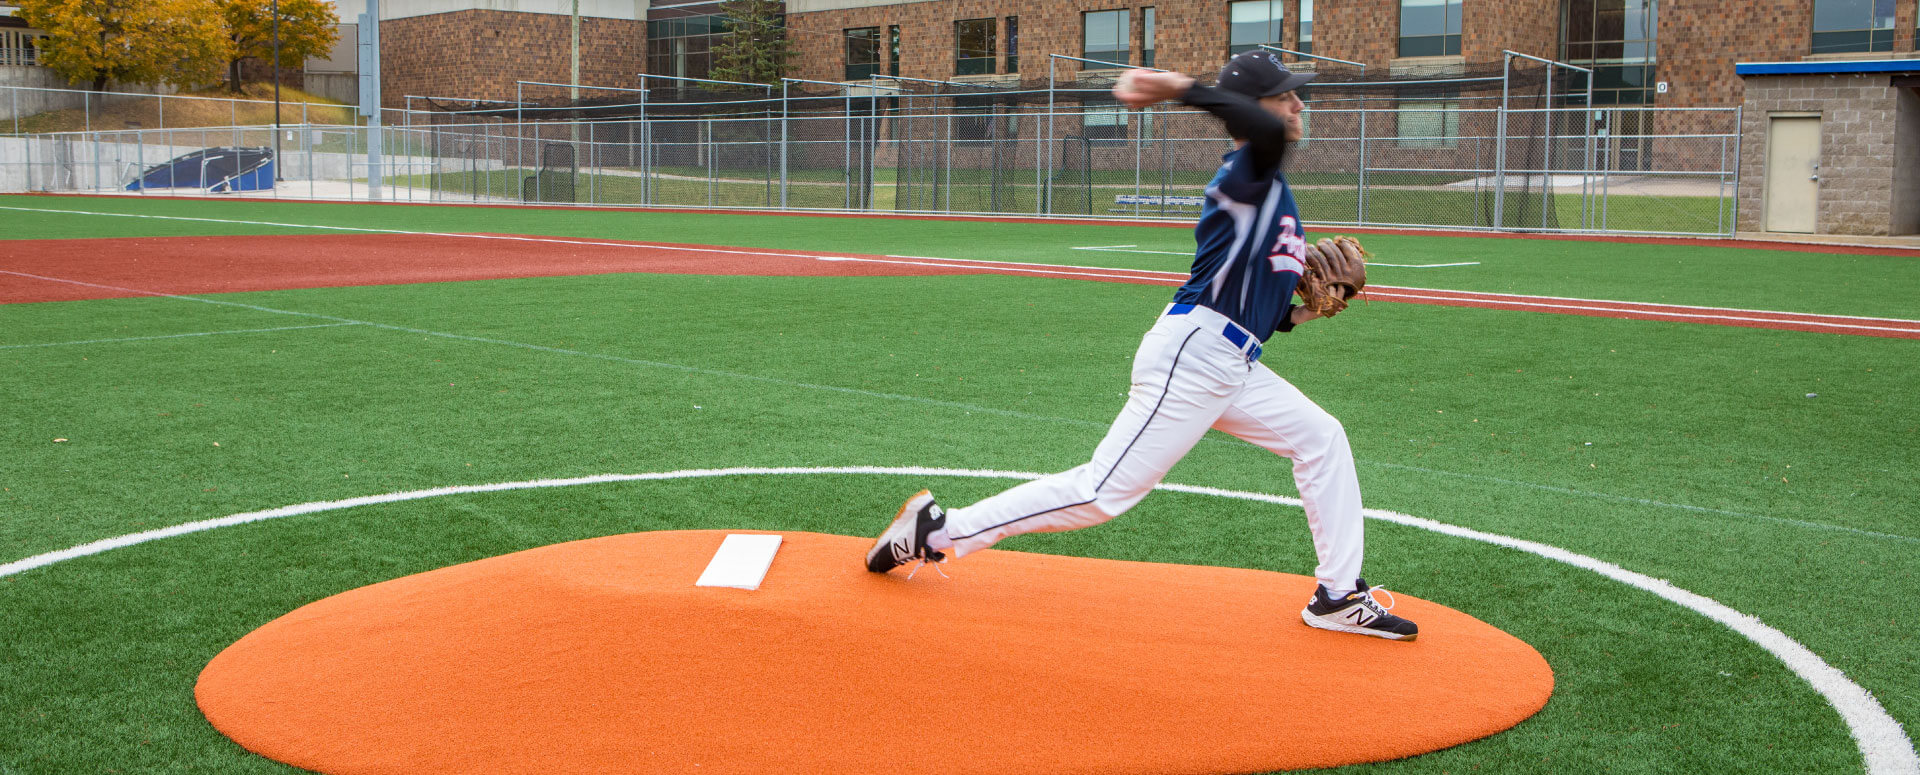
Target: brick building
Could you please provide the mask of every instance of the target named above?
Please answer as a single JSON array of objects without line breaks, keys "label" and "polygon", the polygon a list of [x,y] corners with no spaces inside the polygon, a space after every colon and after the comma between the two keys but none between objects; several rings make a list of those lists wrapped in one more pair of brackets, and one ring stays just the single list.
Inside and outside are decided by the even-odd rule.
[{"label": "brick building", "polygon": [[[962,81],[1044,80],[1051,54],[1201,73],[1211,73],[1230,53],[1264,43],[1367,64],[1371,73],[1445,73],[1475,63],[1498,63],[1505,49],[1596,68],[1596,104],[1678,107],[1739,105],[1742,91],[1733,62],[1915,57],[1916,0],[919,0],[788,0],[786,23],[798,54],[789,75],[821,81],[861,80],[875,75]],[[397,106],[403,94],[508,97],[516,80],[568,81],[571,0],[383,0],[385,103]],[[698,78],[710,74],[712,44],[727,34],[717,2],[651,3],[647,0],[582,0],[582,82],[633,87],[639,72]],[[1106,67],[1062,59],[1054,64],[1063,79]],[[366,0],[336,0],[343,23],[351,24]]]},{"label": "brick building", "polygon": [[[382,104],[401,108],[407,96],[513,98],[516,81],[571,82],[573,0],[381,0]],[[648,0],[577,0],[580,17],[580,83],[626,87],[636,86],[637,74],[645,70]],[[366,8],[366,0],[334,0],[342,25],[342,46],[350,46],[356,31],[350,27]]]},{"label": "brick building", "polygon": [[[1680,107],[1739,105],[1741,97],[1734,61],[1914,57],[1917,0],[1304,0],[790,0],[787,20],[801,54],[797,77],[843,81],[875,72],[940,80],[1032,80],[1046,78],[1049,53],[1209,74],[1232,52],[1265,43],[1368,64],[1371,73],[1442,73],[1474,63],[1498,62],[1507,49],[1596,68],[1596,103]],[[1100,65],[1060,60],[1055,68],[1065,78]]]}]

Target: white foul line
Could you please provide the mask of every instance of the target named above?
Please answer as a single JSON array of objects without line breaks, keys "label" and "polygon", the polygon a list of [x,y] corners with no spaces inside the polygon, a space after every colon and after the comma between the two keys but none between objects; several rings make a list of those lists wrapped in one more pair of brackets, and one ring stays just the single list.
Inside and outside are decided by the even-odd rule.
[{"label": "white foul line", "polygon": [[146,341],[182,338],[285,331],[364,325],[356,322],[342,322],[310,325],[252,329],[186,333],[179,334],[87,340],[24,344],[0,345],[0,349],[15,349]]},{"label": "white foul line", "polygon": [[[1901,725],[1889,715],[1875,697],[1809,649],[1770,625],[1710,598],[1602,560],[1541,543],[1494,534],[1386,510],[1365,509],[1369,518],[1505,547],[1581,568],[1655,595],[1723,624],[1775,656],[1837,709],[1859,749],[1869,775],[1920,775],[1920,759]],[[220,528],[291,516],[452,495],[635,481],[735,476],[848,474],[1038,479],[1042,473],[919,467],[857,467],[700,469],[638,474],[609,474],[584,477],[448,487],[302,504],[200,521],[106,539],[1,565],[0,578],[74,559],[157,540]],[[1154,489],[1302,507],[1299,499],[1262,493],[1163,483]]]},{"label": "white foul line", "polygon": [[[1139,247],[1135,245],[1117,245],[1113,246],[1090,246],[1072,247],[1073,250],[1108,252],[1191,256],[1193,251],[1168,251],[1133,249]],[[1367,266],[1375,266],[1409,268],[1430,268],[1480,265],[1481,262],[1469,262],[1418,264],[1402,264],[1368,261]]]},{"label": "white foul line", "polygon": [[[888,255],[883,260],[864,256],[834,255],[632,242],[616,242],[549,237],[413,231],[390,229],[299,224],[259,221],[0,206],[0,210],[285,227],[381,234],[510,241],[604,247],[616,247],[731,255],[745,255],[823,261],[840,261],[927,266],[1135,280],[1165,280],[1176,286],[1188,278],[1188,273],[1037,263]],[[1510,299],[1531,299],[1593,303],[1606,301],[1563,297],[1462,291],[1449,293],[1476,294],[1488,297],[1483,301],[1525,305]],[[1733,312],[1792,315],[1804,314],[1762,310],[1689,306],[1643,302],[1613,302],[1625,305],[1661,307],[1709,312]],[[1809,316],[1833,320],[1855,320],[1915,324],[1915,320],[1805,313]],[[1427,289],[1374,285],[1376,292],[1434,292]],[[1908,330],[1807,322],[1830,327],[1896,331]],[[17,272],[3,272],[28,277],[40,276]],[[1050,271],[1031,267],[1047,267],[1066,271]],[[1693,317],[1714,318],[1710,314]]]}]

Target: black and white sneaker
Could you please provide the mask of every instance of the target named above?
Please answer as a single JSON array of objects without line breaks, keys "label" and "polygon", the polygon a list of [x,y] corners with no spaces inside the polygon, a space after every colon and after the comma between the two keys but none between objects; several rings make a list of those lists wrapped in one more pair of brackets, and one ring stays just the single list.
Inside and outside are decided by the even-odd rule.
[{"label": "black and white sneaker", "polygon": [[906,500],[891,524],[879,537],[866,558],[867,570],[877,573],[884,573],[916,559],[926,562],[939,562],[945,560],[945,554],[927,548],[928,535],[945,527],[945,512],[936,503],[929,490],[923,490]]},{"label": "black and white sneaker", "polygon": [[1357,590],[1339,599],[1329,598],[1327,588],[1320,586],[1302,613],[1302,619],[1308,625],[1322,629],[1373,636],[1393,640],[1411,641],[1416,639],[1418,630],[1414,623],[1389,612],[1395,605],[1391,594],[1387,593],[1388,603],[1383,607],[1376,599],[1374,594],[1387,592],[1384,588],[1371,588],[1362,580],[1356,580]]}]

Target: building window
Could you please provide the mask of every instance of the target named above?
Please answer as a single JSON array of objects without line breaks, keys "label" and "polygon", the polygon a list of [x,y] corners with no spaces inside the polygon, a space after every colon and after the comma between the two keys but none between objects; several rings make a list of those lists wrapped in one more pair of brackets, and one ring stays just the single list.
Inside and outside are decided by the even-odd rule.
[{"label": "building window", "polygon": [[996,20],[992,18],[961,20],[955,22],[955,75],[961,76],[991,74],[995,72],[995,60],[997,55]]},{"label": "building window", "polygon": [[1155,63],[1155,40],[1156,12],[1154,7],[1148,7],[1143,10],[1143,48],[1141,66],[1146,67],[1153,67]]},{"label": "building window", "polygon": [[1083,116],[1083,136],[1088,139],[1126,139],[1129,134],[1128,124],[1131,112],[1123,108],[1090,108]]},{"label": "building window", "polygon": [[1018,17],[1010,16],[1005,18],[1006,28],[1005,32],[1006,42],[1006,58],[1005,73],[1019,73],[1018,53],[1019,36]]},{"label": "building window", "polygon": [[15,30],[0,30],[0,65],[25,66],[36,66],[40,64],[40,41],[45,36],[38,32],[14,29]]},{"label": "building window", "polygon": [[881,65],[880,53],[881,51],[880,28],[875,27],[845,29],[843,33],[846,41],[844,79],[849,81],[870,79],[879,74]]},{"label": "building window", "polygon": [[1892,50],[1894,19],[1894,0],[1814,0],[1811,52],[1817,54],[1847,52],[1879,52]]},{"label": "building window", "polygon": [[1243,0],[1229,3],[1229,55],[1259,48],[1262,45],[1281,45],[1281,26],[1284,14],[1282,0]]},{"label": "building window", "polygon": [[1397,106],[1397,137],[1399,147],[1413,149],[1436,149],[1457,147],[1459,133],[1460,103],[1456,98],[1428,100],[1404,100]]},{"label": "building window", "polygon": [[648,20],[648,73],[685,78],[707,78],[710,74],[712,63],[711,51],[715,42],[731,35],[725,24],[725,17],[717,14],[695,14],[676,18]]},{"label": "building window", "polygon": [[1083,55],[1085,59],[1108,63],[1118,67],[1129,66],[1131,54],[1129,41],[1130,29],[1130,10],[1118,10],[1083,13]]},{"label": "building window", "polygon": [[1399,57],[1445,56],[1459,55],[1461,51],[1461,0],[1401,0]]},{"label": "building window", "polygon": [[[1560,60],[1593,69],[1594,102],[1600,105],[1651,105],[1657,31],[1657,0],[1565,0]],[[1576,81],[1571,85],[1575,91],[1584,91],[1584,83]]]},{"label": "building window", "polygon": [[1313,53],[1313,0],[1300,0],[1300,11],[1298,19],[1297,41],[1296,50],[1305,53]]},{"label": "building window", "polygon": [[900,72],[901,39],[899,25],[889,25],[888,30],[888,75],[899,76]]}]

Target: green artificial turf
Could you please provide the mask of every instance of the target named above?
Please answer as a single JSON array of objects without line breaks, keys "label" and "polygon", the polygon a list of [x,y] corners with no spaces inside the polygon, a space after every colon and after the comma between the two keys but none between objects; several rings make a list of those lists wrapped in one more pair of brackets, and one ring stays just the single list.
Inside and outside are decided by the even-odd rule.
[{"label": "green artificial turf", "polygon": [[[1186,271],[1193,245],[1190,227],[994,222],[873,217],[820,218],[780,215],[281,202],[219,202],[129,198],[0,196],[0,207],[117,213],[220,220],[163,220],[0,210],[0,239],[231,234],[306,234],[330,232],[301,226],[463,233],[502,233],[656,241],[884,255],[895,254]],[[1378,234],[1365,237],[1378,262],[1409,264],[1479,262],[1477,266],[1434,269],[1375,266],[1369,280],[1386,285],[1869,316],[1910,317],[1920,315],[1911,289],[1920,288],[1920,262],[1909,258],[1715,247],[1711,243],[1637,244],[1581,240],[1484,237],[1441,237]],[[1087,251],[1073,248],[1116,245],[1152,253]],[[1309,227],[1310,239],[1341,232],[1338,227]],[[1809,265],[1819,267],[1821,283],[1804,282]]]},{"label": "green artificial turf", "polygon": [[[1125,398],[1129,358],[1169,288],[1014,276],[783,278],[622,274],[235,294],[0,305],[0,401],[12,408],[0,446],[0,563],[123,534],[284,505],[464,484],[735,466],[918,466],[1048,472],[1082,463]],[[1346,423],[1368,505],[1580,552],[1703,594],[1778,628],[1860,683],[1911,730],[1920,720],[1915,622],[1920,523],[1911,494],[1920,483],[1920,386],[1913,341],[1374,302],[1270,342],[1265,361]],[[824,475],[640,482],[439,498],[315,514],[170,538],[0,579],[0,772],[289,772],[222,739],[192,706],[193,677],[223,646],[302,603],[389,578],[566,540],[651,529],[788,529],[869,535],[920,485],[957,506],[993,493],[1011,480]],[[1534,644],[1556,670],[1556,695],[1541,714],[1500,736],[1360,772],[1859,772],[1858,751],[1832,708],[1772,656],[1710,619],[1599,576],[1529,554],[1377,521],[1369,523],[1368,580],[1466,611]],[[4,197],[0,206],[85,209],[294,224],[542,234],[1181,269],[1183,256],[1075,251],[1071,247],[1128,244],[1177,253],[1184,229],[728,215]],[[1377,283],[1752,307],[1906,314],[1919,281],[1911,259],[1568,241],[1376,235],[1367,244],[1397,261],[1482,260],[1474,268],[1377,270]],[[1081,532],[1016,537],[1005,549],[1311,573],[1313,554],[1299,509],[1161,492],[1116,521]],[[278,226],[0,211],[0,238],[314,232]],[[1168,476],[1174,482],[1293,496],[1285,460],[1214,433]],[[1867,280],[1842,290],[1802,282],[1809,260]],[[1355,676],[1391,690],[1391,675]]]}]

